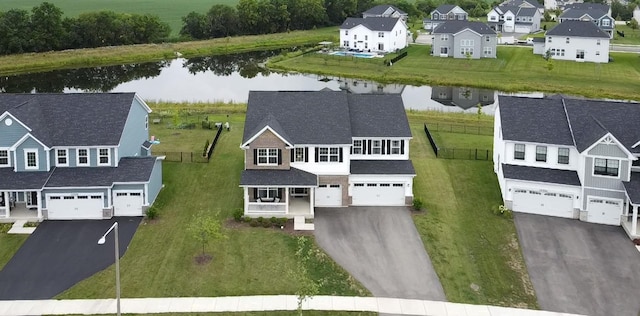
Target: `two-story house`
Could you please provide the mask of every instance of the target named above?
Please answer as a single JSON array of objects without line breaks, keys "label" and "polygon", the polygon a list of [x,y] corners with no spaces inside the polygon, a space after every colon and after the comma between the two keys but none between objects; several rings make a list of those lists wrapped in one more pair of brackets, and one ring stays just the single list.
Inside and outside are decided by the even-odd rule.
[{"label": "two-story house", "polygon": [[458,6],[457,5],[443,4],[438,7],[430,13],[430,18],[423,19],[423,25],[424,29],[431,31],[441,24],[446,21],[455,20],[468,20],[468,13]]},{"label": "two-story house", "polygon": [[609,6],[603,4],[587,3],[581,3],[577,4],[573,4],[568,8],[557,18],[560,23],[567,21],[588,21],[592,22],[602,30],[609,35],[609,38],[613,38],[613,35],[615,27],[615,21],[611,16]]},{"label": "two-story house", "polygon": [[[609,59],[609,47],[610,39],[608,34],[604,32],[593,23],[589,21],[569,20],[557,25],[545,34],[544,50],[543,55],[548,51],[551,59],[568,60],[582,62],[587,62],[608,63]],[[541,52],[537,49],[535,52]]]},{"label": "two-story house", "polygon": [[527,8],[535,8],[539,10],[540,14],[544,14],[545,4],[541,4],[536,0],[506,0],[499,4],[499,6],[511,6]]},{"label": "two-story house", "polygon": [[406,22],[408,18],[408,13],[407,13],[392,5],[385,4],[381,5],[378,5],[371,8],[362,13],[363,18],[378,17],[384,17],[399,18]]},{"label": "two-story house", "polygon": [[431,99],[446,106],[455,106],[464,110],[491,105],[495,102],[495,91],[491,90],[467,87],[439,86],[432,86],[431,91]]},{"label": "two-story house", "polygon": [[162,158],[151,157],[148,128],[150,108],[133,93],[89,93],[85,94],[0,94],[0,220],[10,221],[19,218],[38,220],[85,219],[101,219],[116,216],[142,216],[145,209],[153,203],[162,186]]},{"label": "two-story house", "polygon": [[409,141],[412,137],[401,96],[396,94],[383,95],[351,94],[340,91],[321,90],[296,92],[284,91],[250,91],[243,137],[241,147],[244,151],[245,167],[239,183],[243,190],[245,216],[257,217],[292,217],[297,216],[314,217],[314,207],[344,207],[352,205],[371,206],[399,206],[411,204],[413,199],[412,182],[415,172],[409,157]]},{"label": "two-story house", "polygon": [[433,33],[432,55],[442,57],[467,58],[477,59],[482,58],[496,58],[497,33],[486,24],[481,22],[469,21],[447,21],[436,28]]},{"label": "two-story house", "polygon": [[531,33],[540,30],[541,18],[541,13],[536,7],[511,6],[496,6],[487,15],[488,25],[498,32],[513,33]]},{"label": "two-story house", "polygon": [[636,118],[640,119],[640,108],[639,104],[607,101],[569,99],[555,96],[540,99],[500,96],[494,124],[494,170],[497,174],[504,204],[514,211],[552,216],[578,219],[589,222],[612,225],[622,225],[631,237],[638,237],[637,222],[640,199],[640,177],[638,159],[640,155],[640,130],[634,124]]},{"label": "two-story house", "polygon": [[401,18],[387,17],[370,17],[366,18],[347,18],[340,27],[340,39],[341,47],[348,49],[355,49],[363,51],[393,52],[408,46],[408,29],[405,23]]}]

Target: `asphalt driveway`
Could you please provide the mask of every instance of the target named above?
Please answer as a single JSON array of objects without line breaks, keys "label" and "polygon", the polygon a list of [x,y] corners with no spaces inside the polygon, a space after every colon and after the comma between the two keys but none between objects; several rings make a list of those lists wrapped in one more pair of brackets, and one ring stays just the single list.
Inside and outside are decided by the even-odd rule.
[{"label": "asphalt driveway", "polygon": [[621,227],[617,227],[587,223],[576,220],[517,213],[515,217],[515,222],[526,263],[540,306],[543,310],[591,315],[637,316],[640,311],[640,255]]},{"label": "asphalt driveway", "polygon": [[330,256],[368,289],[374,296],[413,299],[422,299],[446,301],[444,292],[408,210],[404,207],[350,207],[346,208],[328,208],[316,209],[314,234],[318,243]]},{"label": "asphalt driveway", "polygon": [[117,217],[110,220],[88,221],[46,221],[41,223],[35,231],[25,242],[0,273],[0,300],[49,299],[68,289],[80,281],[106,268],[114,263],[114,239],[113,232],[109,234],[104,245],[98,245],[97,241],[116,220],[119,224],[120,257],[124,254],[142,218],[130,217]]}]

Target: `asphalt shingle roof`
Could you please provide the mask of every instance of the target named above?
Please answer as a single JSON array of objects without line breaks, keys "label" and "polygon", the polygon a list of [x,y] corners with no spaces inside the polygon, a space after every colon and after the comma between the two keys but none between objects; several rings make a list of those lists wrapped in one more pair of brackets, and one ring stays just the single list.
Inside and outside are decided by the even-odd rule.
[{"label": "asphalt shingle roof", "polygon": [[389,8],[391,8],[399,13],[403,15],[408,13],[403,11],[392,5],[384,4],[382,5],[378,5],[371,8],[365,11],[364,14],[377,15],[383,14]]},{"label": "asphalt shingle roof", "polygon": [[631,172],[631,177],[629,182],[623,182],[624,187],[626,192],[630,199],[632,204],[640,204],[640,173],[635,172]]},{"label": "asphalt shingle roof", "polygon": [[48,146],[76,146],[115,145],[119,143],[125,123],[135,96],[135,93],[79,93],[75,94],[0,94],[0,115],[6,111],[33,130],[31,134]]},{"label": "asphalt shingle roof", "polygon": [[559,18],[562,19],[566,18],[571,19],[578,19],[586,15],[590,16],[593,19],[598,19],[602,17],[607,15],[607,11],[603,11],[595,9],[569,9],[567,10],[566,10],[561,14]]},{"label": "asphalt shingle roof", "polygon": [[557,25],[550,30],[546,32],[546,36],[570,36],[581,37],[604,38],[608,39],[610,38],[608,34],[600,29],[596,24],[590,21],[569,20],[561,23]]},{"label": "asphalt shingle roof", "polygon": [[603,11],[606,13],[608,12],[610,8],[608,5],[604,4],[589,2],[586,2],[582,3],[574,3],[565,5],[565,12],[570,9],[572,10],[576,9],[577,10],[592,10]]},{"label": "asphalt shingle roof", "polygon": [[552,183],[576,186],[580,186],[581,184],[576,171],[570,170],[564,170],[535,167],[513,165],[507,164],[502,164],[503,176],[508,179]]},{"label": "asphalt shingle roof", "polygon": [[436,8],[432,13],[435,12],[437,12],[441,14],[447,14],[457,6],[455,5],[447,4],[443,4]]},{"label": "asphalt shingle roof", "polygon": [[89,186],[102,187],[109,187],[116,183],[139,182],[145,182],[149,181],[157,157],[130,157],[130,158],[121,158],[117,167],[56,168],[46,184],[46,188],[59,187],[85,187]]},{"label": "asphalt shingle roof", "polygon": [[415,175],[416,173],[411,161],[409,160],[351,160],[350,169],[351,174],[398,174]]},{"label": "asphalt shingle roof", "polygon": [[340,28],[343,29],[351,29],[359,25],[363,25],[370,30],[375,31],[380,31],[387,32],[392,31],[395,26],[400,19],[399,18],[385,17],[378,17],[358,18],[348,17],[343,23]]},{"label": "asphalt shingle roof", "polygon": [[412,137],[401,95],[397,94],[347,94],[352,137]]},{"label": "asphalt shingle roof", "polygon": [[275,170],[271,169],[255,170],[246,170],[242,171],[240,182],[241,187],[250,185],[255,186],[274,186],[279,185],[302,186],[318,186],[318,179],[316,175],[296,168],[291,168],[288,170]]},{"label": "asphalt shingle roof", "polygon": [[496,35],[495,31],[485,23],[474,21],[456,20],[451,21],[447,21],[439,25],[433,32],[433,34],[454,34],[467,29],[471,30],[478,33],[482,35]]},{"label": "asphalt shingle roof", "polygon": [[53,171],[45,172],[14,172],[12,168],[0,168],[0,190],[38,190],[43,188],[48,178],[49,178]]}]

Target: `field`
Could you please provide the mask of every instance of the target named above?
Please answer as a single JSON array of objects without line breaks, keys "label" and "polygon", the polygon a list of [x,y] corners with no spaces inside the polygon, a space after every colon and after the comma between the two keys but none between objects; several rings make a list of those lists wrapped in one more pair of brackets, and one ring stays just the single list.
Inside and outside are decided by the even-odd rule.
[{"label": "field", "polygon": [[[204,13],[214,4],[222,4],[235,5],[239,0],[190,0],[186,1],[166,0],[110,0],[106,1],[102,0],[47,0],[62,9],[66,16],[70,17],[74,17],[82,13],[89,12],[106,10],[124,13],[151,14],[159,16],[161,20],[169,24],[172,30],[172,35],[176,36],[182,26],[182,17],[193,11]],[[31,8],[40,4],[44,0],[2,0],[0,3],[0,11],[6,11],[10,9],[20,9],[31,10]]]}]

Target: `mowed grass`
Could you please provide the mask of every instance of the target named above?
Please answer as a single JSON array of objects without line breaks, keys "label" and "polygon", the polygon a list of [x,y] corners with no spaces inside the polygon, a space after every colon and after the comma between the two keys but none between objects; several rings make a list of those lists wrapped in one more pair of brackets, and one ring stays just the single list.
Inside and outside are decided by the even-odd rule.
[{"label": "mowed grass", "polygon": [[[209,264],[199,265],[194,262],[194,257],[201,252],[201,245],[185,231],[195,215],[202,211],[209,213],[224,221],[231,217],[233,210],[242,207],[242,190],[239,186],[240,173],[243,168],[243,154],[239,147],[243,128],[237,116],[230,132],[223,132],[210,163],[164,163],[163,178],[164,187],[155,203],[159,208],[159,220],[140,225],[121,263],[122,297],[133,297],[220,296],[294,294],[298,288],[297,280],[290,272],[296,269],[297,238],[279,230],[263,227],[232,229],[223,229],[227,239],[211,242],[206,249],[214,258]],[[314,246],[315,250],[307,268],[310,279],[327,281],[320,288],[320,294],[334,295],[369,295],[366,291],[324,253]],[[115,294],[114,266],[113,266],[81,282],[62,294],[57,298],[110,298]],[[193,146],[203,144],[205,140],[196,135],[191,137],[188,130],[184,130],[178,139],[163,141],[161,145],[170,150],[174,146],[190,146],[181,143],[189,143]],[[163,135],[163,125],[151,125],[151,134]]]},{"label": "mowed grass", "polygon": [[[172,30],[172,35],[177,36],[182,26],[182,17],[193,11],[201,13],[205,13],[215,4],[223,4],[235,6],[239,0],[190,0],[186,1],[166,0],[98,0],[47,0],[61,9],[67,17],[75,17],[82,13],[107,10],[124,13],[151,14],[159,16],[162,21],[168,23]],[[41,0],[2,0],[0,3],[0,11],[6,11],[12,9],[19,9],[30,10],[44,1]]]},{"label": "mowed grass", "polygon": [[437,145],[441,148],[464,149],[492,149],[493,143],[493,139],[491,136],[468,134],[455,133],[439,132],[431,132],[432,135]]},{"label": "mowed grass", "polygon": [[[614,37],[612,41],[611,39],[611,44],[637,45],[640,45],[640,29],[633,30],[629,26],[625,25],[615,25]],[[619,36],[616,31],[624,32],[624,37]]]},{"label": "mowed grass", "polygon": [[[414,196],[424,199],[426,211],[414,216],[414,220],[445,291],[448,300],[455,302],[537,308],[537,303],[534,291],[528,275],[517,237],[513,220],[495,215],[491,212],[501,204],[501,197],[491,161],[436,159],[424,133],[422,124],[426,120],[439,120],[426,114],[418,116],[410,113],[409,117],[413,135],[411,146],[411,158],[417,173],[414,183]],[[487,145],[493,136],[465,136],[460,139],[485,138],[481,142]],[[484,119],[479,125],[490,126],[491,120]],[[448,138],[451,143],[466,142]],[[466,123],[472,124],[473,119],[468,119]],[[459,134],[447,135],[455,138]]]},{"label": "mowed grass", "polygon": [[380,59],[366,59],[350,57],[329,56],[325,54],[310,54],[270,63],[271,68],[285,70],[355,78],[369,79],[385,83],[392,82],[416,85],[445,85],[468,86],[506,91],[537,91],[581,95],[589,97],[605,97],[623,99],[640,100],[640,58],[639,54],[623,53],[611,53],[616,62],[606,64],[586,63],[553,60],[554,67],[550,72],[546,67],[546,62],[541,56],[532,54],[532,48],[498,46],[498,58],[473,60],[434,57],[429,55],[431,46],[412,45],[408,49],[408,56],[387,68]]},{"label": "mowed grass", "polygon": [[25,242],[29,235],[16,235],[14,234],[10,235],[6,233],[11,227],[13,223],[0,223],[0,271],[6,265],[21,246]]}]

